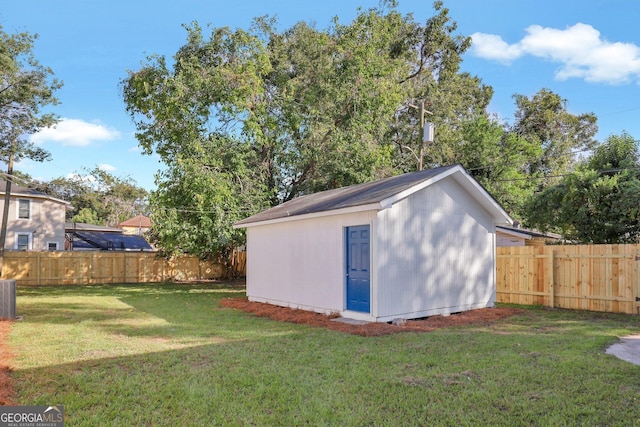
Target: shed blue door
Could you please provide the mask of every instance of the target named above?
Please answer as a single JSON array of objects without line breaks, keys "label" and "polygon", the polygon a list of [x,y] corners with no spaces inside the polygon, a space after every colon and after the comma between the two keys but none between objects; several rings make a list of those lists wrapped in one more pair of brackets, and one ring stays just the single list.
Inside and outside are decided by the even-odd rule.
[{"label": "shed blue door", "polygon": [[370,313],[370,230],[369,225],[358,226],[347,227],[346,232],[346,282],[347,310]]}]

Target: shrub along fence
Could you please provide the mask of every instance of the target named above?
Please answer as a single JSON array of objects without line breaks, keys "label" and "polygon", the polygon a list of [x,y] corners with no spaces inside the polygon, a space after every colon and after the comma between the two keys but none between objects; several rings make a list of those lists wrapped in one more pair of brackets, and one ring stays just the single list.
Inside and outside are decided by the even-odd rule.
[{"label": "shrub along fence", "polygon": [[560,246],[551,245],[539,247],[497,247],[497,302],[524,304],[536,304],[571,309],[580,309],[596,311],[640,314],[640,264],[640,245],[572,245]]},{"label": "shrub along fence", "polygon": [[[142,252],[121,252],[73,251],[71,252],[5,252],[2,268],[2,277],[16,280],[17,285],[49,285],[158,282],[171,281],[198,281],[218,279],[228,276],[225,264],[209,261],[202,261],[196,257],[186,256],[168,259],[161,257],[154,253]],[[230,263],[234,276],[246,276],[246,252],[235,252]]]}]

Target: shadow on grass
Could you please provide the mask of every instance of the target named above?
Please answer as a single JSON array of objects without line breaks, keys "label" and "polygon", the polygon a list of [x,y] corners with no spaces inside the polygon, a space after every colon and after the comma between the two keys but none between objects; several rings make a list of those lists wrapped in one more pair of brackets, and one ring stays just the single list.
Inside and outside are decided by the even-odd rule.
[{"label": "shadow on grass", "polygon": [[[99,359],[16,371],[20,404],[64,404],[69,425],[358,425],[626,425],[637,418],[639,388],[636,369],[589,350],[584,354],[570,355],[526,337],[514,335],[497,340],[490,332],[468,331],[440,334],[407,334],[378,338],[365,338],[295,326],[285,335],[262,335],[254,329],[250,339],[128,356]],[[261,319],[251,327],[261,329],[267,322]]]},{"label": "shadow on grass", "polygon": [[17,292],[18,296],[66,296],[70,294],[77,296],[123,296],[129,294],[135,294],[143,296],[196,292],[201,291],[218,291],[230,293],[234,293],[244,291],[246,284],[242,281],[235,281],[233,282],[184,283],[174,283],[170,282],[154,283],[84,285],[39,286],[17,286]]},{"label": "shadow on grass", "polygon": [[[222,327],[228,319],[227,315],[231,310],[217,308],[220,299],[240,296],[244,296],[244,286],[215,283],[207,284],[95,285],[91,286],[39,287],[21,289],[18,295],[17,310],[24,322],[76,325],[83,323],[89,323],[107,333],[131,336],[203,337],[219,335]],[[231,336],[244,335],[244,331],[231,327],[225,328]],[[204,324],[217,325],[217,329],[205,329]]]},{"label": "shadow on grass", "polygon": [[[312,364],[304,360],[310,355],[299,355],[300,360],[278,357],[285,352],[277,339],[264,337],[245,341],[239,341],[138,355],[79,362],[16,372],[19,396],[32,396],[28,404],[51,402],[64,405],[69,425],[277,425],[293,419],[328,420],[333,417],[347,425],[347,410],[338,415],[330,415],[347,393],[357,393],[361,385],[347,372],[348,364],[341,367],[323,366],[315,357]],[[339,383],[350,384],[345,391]]]}]

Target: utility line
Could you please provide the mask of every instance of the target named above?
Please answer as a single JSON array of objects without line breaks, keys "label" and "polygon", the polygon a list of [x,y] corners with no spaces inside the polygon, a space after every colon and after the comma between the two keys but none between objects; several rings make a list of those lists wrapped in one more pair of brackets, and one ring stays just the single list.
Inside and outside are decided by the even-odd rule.
[{"label": "utility line", "polygon": [[[506,182],[528,180],[536,180],[552,178],[560,178],[575,175],[577,172],[570,172],[572,173],[560,174],[556,175],[536,176],[532,176],[520,178],[504,179],[498,179],[492,181],[496,182]],[[600,174],[619,172],[625,171],[640,170],[640,166],[633,168],[621,168],[604,170],[594,171]]]}]

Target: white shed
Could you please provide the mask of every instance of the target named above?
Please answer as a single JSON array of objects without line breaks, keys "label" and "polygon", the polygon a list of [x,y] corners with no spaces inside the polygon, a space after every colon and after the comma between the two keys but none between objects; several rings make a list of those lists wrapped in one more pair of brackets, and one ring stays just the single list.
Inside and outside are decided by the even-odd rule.
[{"label": "white shed", "polygon": [[346,318],[385,322],[400,318],[410,319],[494,306],[495,299],[496,224],[510,225],[512,220],[493,198],[459,164],[402,175],[371,182],[299,197],[236,223],[235,228],[247,228],[247,294],[248,300],[325,313],[337,313]]}]

